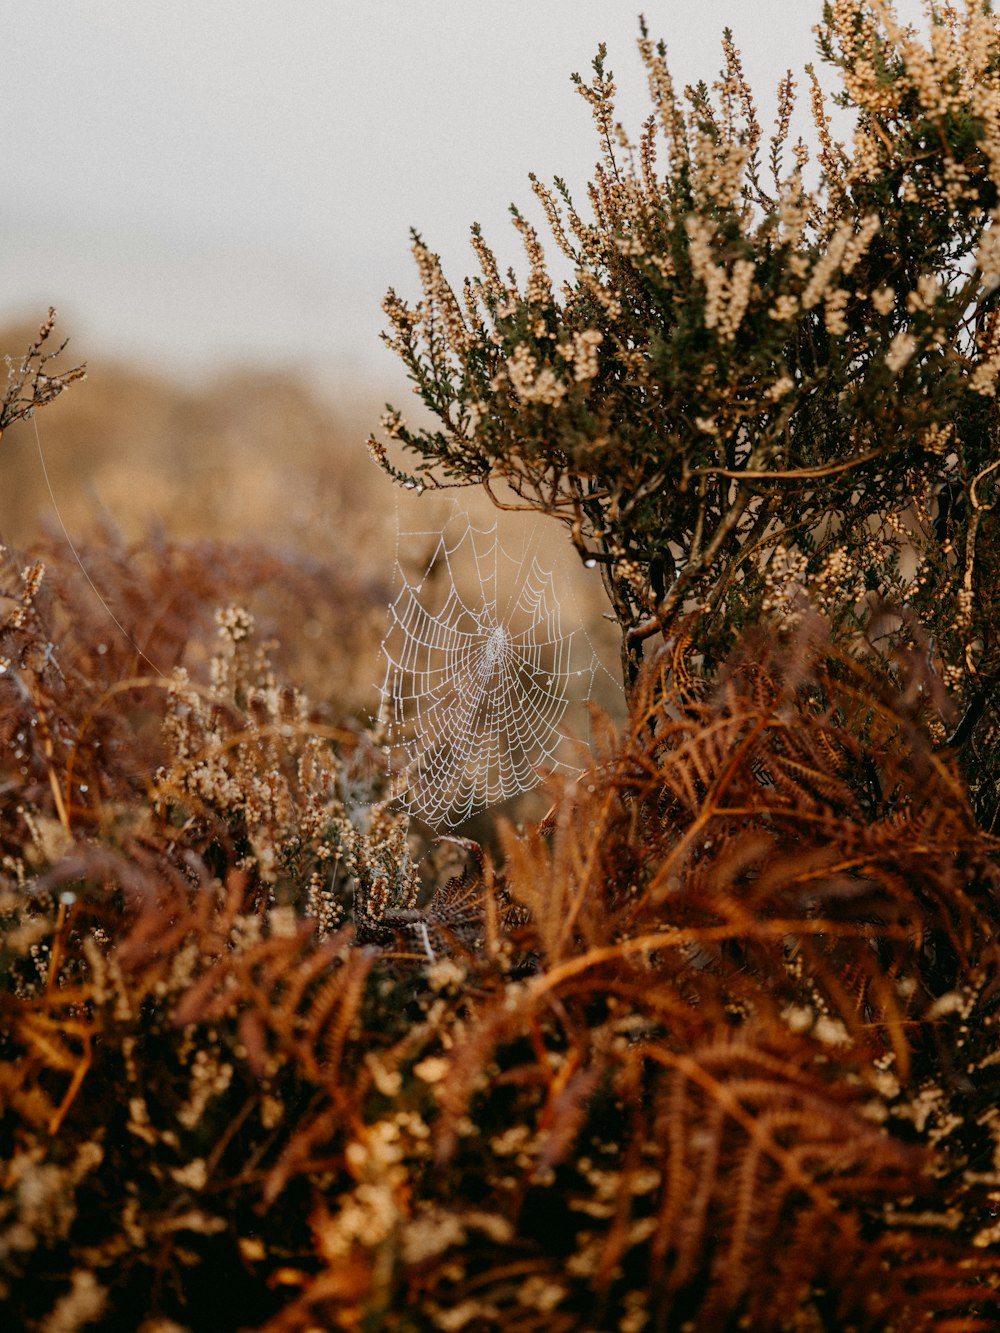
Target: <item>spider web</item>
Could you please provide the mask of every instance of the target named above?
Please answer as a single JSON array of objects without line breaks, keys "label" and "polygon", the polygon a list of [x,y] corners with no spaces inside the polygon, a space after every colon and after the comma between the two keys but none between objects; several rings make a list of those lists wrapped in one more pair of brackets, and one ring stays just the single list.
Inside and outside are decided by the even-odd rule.
[{"label": "spider web", "polygon": [[479,810],[493,806],[536,786],[544,770],[579,771],[562,756],[569,748],[568,711],[589,699],[599,661],[583,629],[564,630],[562,605],[552,572],[528,548],[513,556],[502,544],[497,526],[477,529],[465,515],[457,515],[444,526],[420,582],[409,581],[396,558],[401,588],[390,608],[382,652],[385,666],[380,717],[391,749],[399,756],[393,792],[407,809],[433,827],[455,827]]}]

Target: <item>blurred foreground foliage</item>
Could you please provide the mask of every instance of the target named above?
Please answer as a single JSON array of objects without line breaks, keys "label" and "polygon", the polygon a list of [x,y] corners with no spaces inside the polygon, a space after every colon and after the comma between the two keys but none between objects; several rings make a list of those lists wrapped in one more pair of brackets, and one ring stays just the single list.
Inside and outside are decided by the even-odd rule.
[{"label": "blurred foreground foliage", "polygon": [[[412,478],[373,448],[400,482],[486,481],[499,503],[526,503],[564,520],[583,557],[600,562],[622,637],[630,716],[619,730],[598,718],[588,770],[549,787],[550,811],[537,827],[496,820],[492,853],[466,837],[422,841],[389,800],[385,757],[348,689],[303,669],[301,625],[317,618],[344,643],[380,593],[351,574],[248,543],[125,542],[104,530],[80,551],[119,629],[58,542],[3,561],[0,577],[0,1309],[8,1326],[37,1330],[511,1330],[989,1330],[1000,1324],[1000,1164],[995,533],[996,477],[993,215],[1000,146],[1000,37],[986,8],[933,14],[931,49],[896,28],[888,5],[828,5],[820,41],[859,117],[851,153],[821,135],[823,184],[806,192],[804,149],[782,175],[782,109],[770,193],[761,182],[755,121],[731,41],[721,82],[675,99],[662,51],[642,37],[657,111],[630,165],[620,165],[603,56],[585,86],[606,150],[592,193],[593,225],[538,194],[581,272],[558,303],[525,220],[532,276],[524,295],[488,267],[462,307],[421,244],[425,299],[415,311],[390,298],[396,340],[443,432],[411,435],[395,413],[386,422],[422,467]],[[666,178],[653,172],[657,126],[671,154]]]}]

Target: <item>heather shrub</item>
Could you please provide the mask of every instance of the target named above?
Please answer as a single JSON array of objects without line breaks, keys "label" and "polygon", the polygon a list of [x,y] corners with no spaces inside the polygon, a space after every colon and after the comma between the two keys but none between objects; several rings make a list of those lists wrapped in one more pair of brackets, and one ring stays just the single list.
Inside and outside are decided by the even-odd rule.
[{"label": "heather shrub", "polygon": [[[483,485],[502,507],[529,507],[559,520],[585,563],[598,565],[621,633],[625,682],[634,683],[644,642],[669,634],[682,613],[704,607],[695,638],[711,665],[745,625],[793,606],[799,588],[844,630],[866,621],[873,595],[913,611],[934,641],[938,670],[953,695],[979,714],[991,707],[998,653],[996,526],[997,231],[1000,83],[995,19],[989,5],[927,6],[928,36],[902,29],[889,3],[825,4],[817,32],[825,70],[840,81],[833,100],[853,117],[851,144],[837,142],[819,70],[807,71],[815,158],[797,137],[796,87],[790,73],[779,88],[776,127],[765,136],[732,36],[725,34],[720,78],[680,92],[671,76],[664,47],[643,28],[639,47],[649,80],[651,113],[634,142],[615,118],[615,81],[600,51],[590,81],[576,80],[596,124],[601,155],[583,209],[565,182],[531,181],[565,280],[551,277],[539,230],[516,208],[512,219],[524,242],[528,275],[501,274],[485,237],[472,228],[480,272],[453,288],[424,240],[413,238],[422,294],[415,304],[389,290],[387,343],[400,355],[438,428],[411,430],[395,409],[383,421],[387,436],[415,458],[408,473],[375,438],[369,445],[394,477],[425,487]],[[983,752],[969,777],[996,817],[994,759]]]}]

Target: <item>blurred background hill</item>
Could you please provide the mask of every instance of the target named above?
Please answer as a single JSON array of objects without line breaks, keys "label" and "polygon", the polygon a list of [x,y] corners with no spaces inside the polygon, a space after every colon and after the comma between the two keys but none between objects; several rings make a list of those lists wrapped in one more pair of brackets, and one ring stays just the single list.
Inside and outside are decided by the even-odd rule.
[{"label": "blurred background hill", "polygon": [[[25,553],[52,555],[63,568],[79,561],[79,577],[93,584],[84,594],[104,635],[118,636],[117,617],[141,647],[151,612],[140,593],[124,599],[122,589],[142,585],[151,561],[216,575],[225,602],[240,601],[253,611],[277,658],[320,698],[336,698],[338,710],[371,715],[379,649],[392,582],[397,519],[391,484],[370,461],[363,441],[379,411],[371,393],[358,389],[338,407],[321,398],[305,377],[267,369],[228,370],[193,387],[102,357],[81,380],[29,420],[10,426],[0,442],[0,540],[18,560]],[[0,329],[0,350],[17,362],[37,331],[21,323]],[[54,366],[78,364],[75,339]]]},{"label": "blurred background hill", "polygon": [[[56,520],[35,437],[36,422],[56,505],[70,532],[78,532],[104,518],[133,540],[154,525],[179,538],[253,539],[315,554],[361,532],[384,549],[380,524],[393,507],[384,503],[390,485],[372,464],[363,445],[382,408],[375,386],[359,381],[337,402],[319,394],[315,379],[265,367],[224,370],[194,385],[101,356],[87,361],[87,378],[30,421],[14,426],[2,439],[3,484],[0,488],[0,533],[6,541],[24,545],[43,526]],[[35,335],[30,323],[0,327],[0,349],[16,359]],[[84,339],[73,338],[56,365],[70,365],[86,357]]]}]

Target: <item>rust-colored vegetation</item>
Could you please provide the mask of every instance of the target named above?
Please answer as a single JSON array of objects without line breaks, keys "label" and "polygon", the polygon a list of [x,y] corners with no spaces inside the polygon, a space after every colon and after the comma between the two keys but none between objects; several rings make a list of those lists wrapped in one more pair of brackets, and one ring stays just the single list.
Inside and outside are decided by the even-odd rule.
[{"label": "rust-colored vegetation", "polygon": [[[488,849],[464,836],[428,839],[388,799],[387,758],[367,719],[356,659],[387,591],[343,555],[357,532],[344,512],[344,541],[326,563],[276,543],[172,534],[132,541],[104,527],[76,547],[102,601],[58,536],[0,564],[0,1313],[6,1328],[183,1331],[938,1330],[1000,1327],[997,366],[990,300],[999,165],[1000,43],[994,19],[943,14],[932,55],[921,61],[880,5],[828,6],[821,36],[863,130],[851,155],[822,134],[824,187],[808,198],[797,164],[783,174],[778,136],[771,193],[763,189],[748,93],[728,38],[717,102],[696,88],[684,112],[661,52],[643,36],[658,118],[620,169],[603,60],[583,91],[603,132],[592,227],[541,192],[556,237],[580,260],[577,283],[557,298],[525,223],[532,278],[523,294],[489,268],[461,305],[420,243],[424,298],[414,312],[389,299],[396,349],[407,359],[442,431],[410,434],[395,413],[385,423],[433,487],[485,479],[499,503],[531,506],[561,521],[604,576],[623,644],[628,720],[601,718],[585,772],[550,784],[540,823],[495,819]],[[47,401],[37,375],[47,332],[9,400],[10,419]],[[665,177],[654,172],[656,124],[671,146]],[[319,660],[310,624],[341,655]]]},{"label": "rust-colored vegetation", "polygon": [[501,830],[502,867],[468,865],[420,888],[407,850],[405,825],[379,805],[380,757],[358,725],[324,714],[272,670],[245,612],[207,610],[242,579],[241,556],[198,578],[181,553],[164,546],[149,567],[105,551],[105,589],[169,606],[143,650],[165,663],[200,662],[217,645],[202,679],[132,675],[133,652],[81,604],[78,572],[52,558],[41,586],[7,566],[3,690],[4,1303],[42,1327],[58,1300],[91,1303],[99,1327],[791,1327],[809,1309],[814,1327],[991,1327],[998,1316],[992,1255],[1000,1126],[995,1122],[996,867],[953,760],[926,733],[935,690],[923,653],[895,666],[844,658],[809,620],[779,642],[750,641],[696,699],[667,647],[643,674],[631,725],[577,782],[556,790],[546,827]]}]

